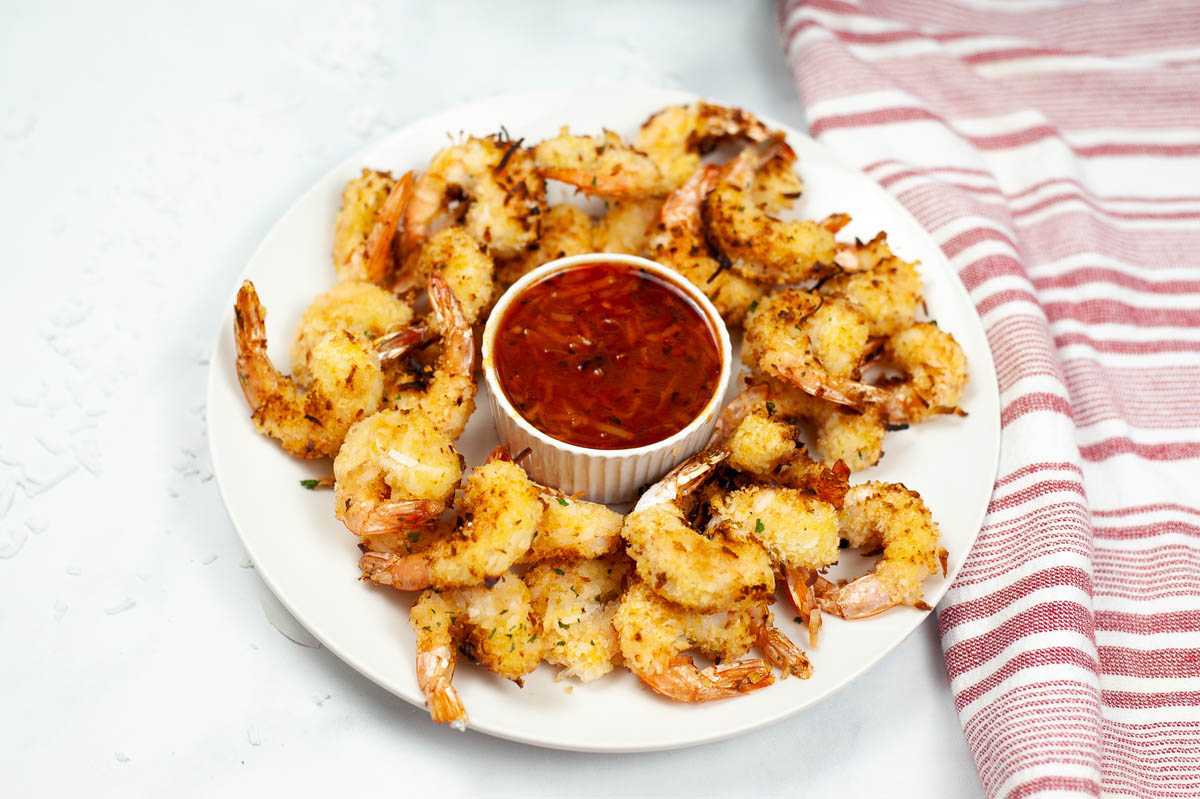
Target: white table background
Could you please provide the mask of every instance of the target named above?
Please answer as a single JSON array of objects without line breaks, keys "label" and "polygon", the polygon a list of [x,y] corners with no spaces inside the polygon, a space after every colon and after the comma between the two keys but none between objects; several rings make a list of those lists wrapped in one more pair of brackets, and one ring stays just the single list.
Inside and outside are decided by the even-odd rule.
[{"label": "white table background", "polygon": [[180,796],[309,794],[439,796],[801,795],[967,797],[981,791],[953,709],[933,620],[844,692],[797,717],[731,741],[676,752],[613,756],[548,751],[434,726],[425,713],[375,686],[315,643],[284,613],[251,568],[218,498],[207,450],[203,397],[215,327],[251,250],[299,193],[347,154],[394,127],[460,103],[518,89],[626,81],[691,90],[803,126],[803,114],[786,71],[769,2],[477,3],[392,2],[293,6],[245,0],[196,4],[3,3],[0,7],[0,307],[0,615],[0,795]]}]

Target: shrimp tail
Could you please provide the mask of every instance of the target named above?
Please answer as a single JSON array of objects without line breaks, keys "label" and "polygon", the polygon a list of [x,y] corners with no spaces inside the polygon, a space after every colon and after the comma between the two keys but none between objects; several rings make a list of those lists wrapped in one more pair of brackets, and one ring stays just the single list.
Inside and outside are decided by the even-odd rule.
[{"label": "shrimp tail", "polygon": [[757,643],[771,663],[782,670],[785,677],[789,675],[795,676],[801,679],[807,679],[811,676],[812,670],[811,664],[803,651],[781,631],[772,625],[768,624],[762,628]]},{"label": "shrimp tail", "polygon": [[821,612],[817,604],[814,587],[809,581],[814,575],[813,570],[801,568],[790,568],[785,570],[786,590],[796,609],[802,622],[807,626],[809,635],[809,647],[816,648],[818,641],[818,635],[822,625]]},{"label": "shrimp tail", "polygon": [[370,551],[366,551],[360,558],[359,564],[363,580],[369,580],[377,584],[392,586],[400,590],[421,590],[429,587],[432,583],[432,573],[430,561],[422,555],[402,555]]},{"label": "shrimp tail", "polygon": [[413,173],[409,171],[396,181],[385,200],[365,244],[366,273],[369,280],[378,283],[382,282],[388,277],[387,272],[392,262],[392,243],[400,220],[413,192]]},{"label": "shrimp tail", "polygon": [[448,723],[457,729],[464,730],[469,720],[466,711],[452,683],[456,660],[453,648],[449,646],[440,646],[428,651],[418,652],[416,660],[416,669],[419,688],[426,697],[426,705],[434,722]]},{"label": "shrimp tail", "polygon": [[438,500],[420,499],[378,503],[362,502],[348,509],[344,521],[347,527],[359,537],[398,532],[411,528],[420,528],[433,522],[446,508],[446,502]]},{"label": "shrimp tail", "polygon": [[818,580],[815,585],[817,604],[823,610],[845,619],[854,619],[870,617],[896,606],[897,602],[891,598],[888,592],[874,572],[862,576],[842,586],[836,586],[824,580]]},{"label": "shrimp tail", "polygon": [[763,659],[750,659],[712,666],[703,670],[698,670],[690,657],[680,656],[675,658],[665,670],[655,675],[640,675],[645,683],[659,694],[676,701],[689,703],[710,701],[734,697],[771,685],[774,681],[770,663]]}]

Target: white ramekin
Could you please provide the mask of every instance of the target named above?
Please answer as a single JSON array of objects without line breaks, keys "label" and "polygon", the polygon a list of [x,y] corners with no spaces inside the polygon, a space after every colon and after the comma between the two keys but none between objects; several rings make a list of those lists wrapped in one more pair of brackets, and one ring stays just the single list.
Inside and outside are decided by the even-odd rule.
[{"label": "white ramekin", "polygon": [[[492,310],[483,332],[482,345],[483,366],[493,418],[501,441],[513,455],[527,448],[532,452],[522,463],[533,479],[569,494],[581,492],[587,500],[609,504],[633,501],[641,488],[655,481],[675,465],[704,447],[713,429],[732,376],[732,350],[727,330],[717,310],[703,294],[684,277],[645,258],[623,254],[596,253],[567,257],[550,262],[526,274],[505,292]],[[501,388],[494,364],[493,343],[499,324],[511,302],[530,285],[553,273],[592,263],[616,263],[632,266],[654,275],[675,287],[692,300],[708,320],[721,351],[721,370],[714,393],[700,413],[683,429],[662,441],[636,448],[606,450],[586,448],[560,441],[535,428],[515,410]]]}]

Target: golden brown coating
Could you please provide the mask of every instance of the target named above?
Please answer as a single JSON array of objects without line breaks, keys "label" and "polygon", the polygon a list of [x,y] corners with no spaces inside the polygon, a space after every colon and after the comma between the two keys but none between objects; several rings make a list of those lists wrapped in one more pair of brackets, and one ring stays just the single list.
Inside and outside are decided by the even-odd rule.
[{"label": "golden brown coating", "polygon": [[364,168],[361,175],[348,183],[342,194],[342,205],[335,218],[333,258],[338,280],[362,280],[378,283],[386,281],[394,269],[393,239],[405,208],[412,196],[413,180],[411,171],[396,181],[387,173]]},{"label": "golden brown coating", "polygon": [[252,421],[260,433],[277,439],[289,453],[302,458],[319,458],[335,455],[351,425],[375,411],[382,397],[383,381],[379,359],[369,338],[344,330],[330,330],[310,344],[305,362],[309,386],[302,390],[291,377],[280,374],[268,358],[265,325],[265,311],[251,282],[245,281],[239,292],[235,307],[236,370],[243,393],[252,410]]},{"label": "golden brown coating", "polygon": [[499,263],[497,271],[497,279],[501,285],[507,286],[517,281],[521,276],[546,263],[567,256],[594,252],[592,221],[584,211],[572,205],[561,204],[550,207],[539,223],[540,234],[537,240],[524,253]]},{"label": "golden brown coating", "polygon": [[[494,261],[479,244],[461,227],[448,227],[429,238],[421,247],[416,262],[416,273],[424,283],[431,274],[438,274],[445,280],[458,302],[467,325],[474,325],[491,304],[495,294]],[[436,317],[433,326],[437,330]]]},{"label": "golden brown coating", "polygon": [[616,197],[640,197],[665,194],[667,190],[657,166],[648,156],[626,145],[616,133],[606,129],[600,136],[573,136],[565,125],[557,137],[542,141],[533,148],[534,161],[542,176],[567,183],[586,194]]}]

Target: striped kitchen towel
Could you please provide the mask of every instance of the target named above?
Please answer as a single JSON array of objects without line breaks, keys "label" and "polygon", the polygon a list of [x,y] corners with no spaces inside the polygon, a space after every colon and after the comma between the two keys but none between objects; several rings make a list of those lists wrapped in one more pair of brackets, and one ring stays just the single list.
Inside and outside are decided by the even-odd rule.
[{"label": "striped kitchen towel", "polygon": [[780,24],[790,66],[814,137],[892,192],[933,235],[963,280],[983,321],[997,366],[1002,405],[1002,455],[998,477],[980,538],[939,609],[940,628],[953,697],[985,790],[992,798],[1054,795],[1200,797],[1200,3],[1190,0],[1058,4],[1044,0],[795,0],[780,4]]}]

